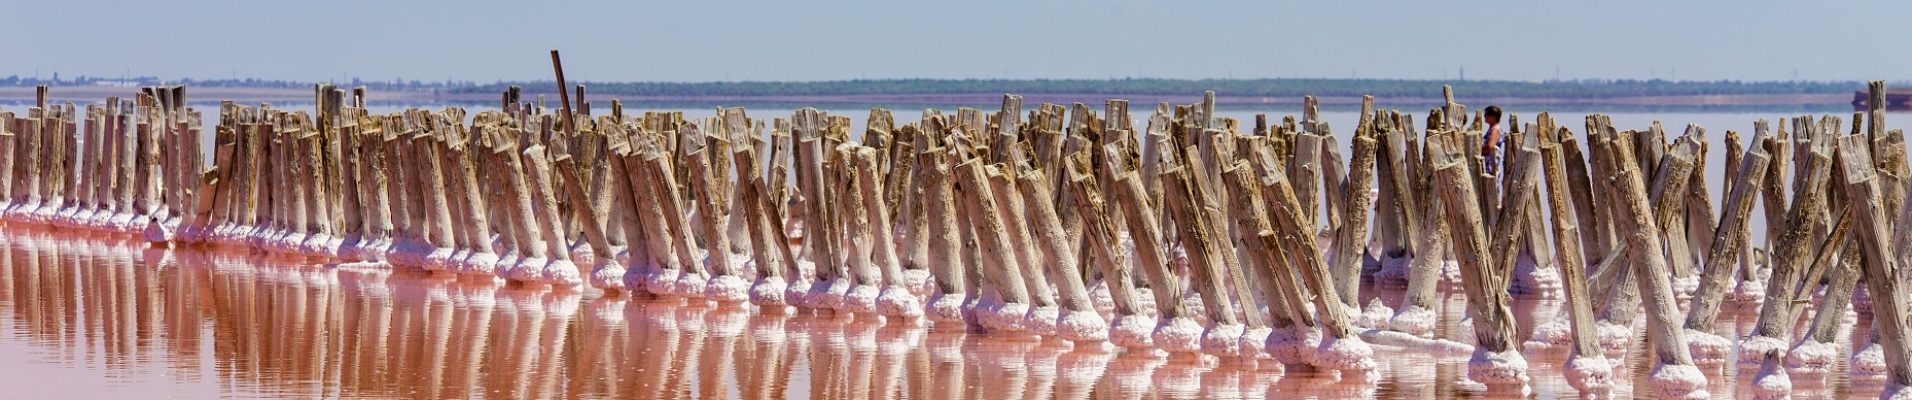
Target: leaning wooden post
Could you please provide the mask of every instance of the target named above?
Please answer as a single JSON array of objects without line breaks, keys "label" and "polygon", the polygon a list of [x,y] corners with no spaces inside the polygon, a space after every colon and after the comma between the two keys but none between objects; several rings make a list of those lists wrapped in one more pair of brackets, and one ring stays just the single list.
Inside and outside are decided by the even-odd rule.
[{"label": "leaning wooden post", "polygon": [[[1010,250],[1018,259],[1018,271],[1028,288],[1031,308],[1025,326],[1030,332],[1046,336],[1056,334],[1060,311],[1055,292],[1041,266],[1043,262],[1040,252],[1033,241],[1026,212],[1026,206],[1014,180],[1013,172],[1008,170],[1007,164],[999,163],[984,167],[991,186],[990,192],[996,199],[1000,213],[1014,248]],[[1016,151],[1006,147],[992,150],[998,152]]]},{"label": "leaning wooden post", "polygon": [[[1312,364],[1329,369],[1364,371],[1373,370],[1372,350],[1356,333],[1346,308],[1342,307],[1332,281],[1332,275],[1314,238],[1314,219],[1308,216],[1287,176],[1266,157],[1262,156],[1258,166],[1264,192],[1272,196],[1283,247],[1294,259],[1298,272],[1310,292],[1314,293],[1315,310],[1322,316],[1319,323],[1323,336]],[[1298,339],[1305,343],[1311,339],[1304,337],[1283,338],[1290,341]],[[1277,335],[1271,335],[1270,342],[1277,340]]]},{"label": "leaning wooden post", "polygon": [[1495,267],[1491,266],[1484,222],[1467,165],[1471,147],[1464,144],[1462,135],[1446,134],[1437,138],[1430,138],[1428,150],[1437,188],[1450,223],[1456,231],[1454,249],[1459,262],[1471,312],[1477,345],[1469,367],[1468,379],[1493,385],[1523,385],[1527,381],[1525,360],[1520,354],[1513,337],[1515,333],[1514,322],[1502,277],[1493,275]]},{"label": "leaning wooden post", "polygon": [[962,274],[963,269],[960,250],[961,244],[959,230],[964,226],[957,221],[958,206],[951,185],[951,167],[945,155],[949,150],[943,141],[949,131],[947,118],[926,111],[920,133],[915,138],[914,150],[918,174],[917,186],[921,187],[926,230],[915,233],[926,238],[926,245],[923,249],[927,267],[933,276],[936,287],[930,298],[929,315],[932,320],[940,322],[963,322],[962,304],[970,291]]},{"label": "leaning wooden post", "polygon": [[[462,218],[457,228],[462,230],[469,243],[465,256],[458,261],[461,274],[495,275],[499,256],[494,252],[490,236],[493,225],[486,209],[497,205],[488,204],[484,199],[486,190],[481,182],[475,153],[484,151],[475,145],[474,136],[492,133],[481,133],[456,135],[456,140],[448,141],[446,150],[450,153],[451,174],[456,187],[457,194],[453,200],[459,204]],[[357,196],[367,205],[364,220],[369,221],[383,216],[382,204],[376,204],[385,200],[380,193],[370,196]],[[383,183],[367,179],[356,184],[360,191],[369,193],[381,190]],[[480,128],[475,126],[469,132],[494,129],[490,127]],[[370,174],[360,173],[356,176],[370,177]],[[368,231],[367,238],[372,237]]]},{"label": "leaning wooden post", "polygon": [[[1056,286],[1061,313],[1057,322],[1059,335],[1067,340],[1084,342],[1108,340],[1108,324],[1096,311],[1089,297],[1085,281],[1077,264],[1077,250],[1066,231],[1056,206],[1050,180],[1041,168],[1024,168],[1017,176],[1017,188],[1028,206],[1029,225],[1033,228],[1034,242],[1048,262],[1043,265],[1049,281]],[[1054,170],[1061,171],[1061,166],[1054,166]]]},{"label": "leaning wooden post", "polygon": [[[1066,171],[1069,189],[1073,191],[1082,221],[1084,242],[1089,246],[1085,252],[1091,252],[1109,288],[1115,319],[1105,334],[1114,345],[1132,349],[1148,348],[1152,343],[1149,334],[1157,321],[1142,312],[1140,295],[1137,291],[1130,265],[1116,249],[1119,244],[1118,229],[1103,198],[1087,158],[1096,153],[1093,146],[1084,146],[1084,153],[1065,157],[1066,166],[1060,166]],[[1078,136],[1069,140],[1087,140]]]},{"label": "leaning wooden post", "polygon": [[[1167,164],[1158,178],[1162,180],[1167,208],[1181,230],[1181,236],[1189,258],[1190,279],[1194,281],[1193,289],[1202,296],[1209,324],[1201,339],[1201,346],[1204,352],[1221,356],[1240,356],[1237,341],[1245,329],[1236,318],[1232,299],[1224,291],[1228,288],[1222,278],[1226,273],[1220,259],[1221,242],[1226,239],[1214,237],[1209,227],[1211,220],[1203,211],[1212,200],[1202,198],[1203,190],[1190,176],[1208,173],[1164,160]],[[1191,151],[1181,153],[1185,162],[1198,162]]]},{"label": "leaning wooden post", "polygon": [[[1786,228],[1772,259],[1772,274],[1767,283],[1766,292],[1769,299],[1791,299],[1803,271],[1812,260],[1812,239],[1813,223],[1809,220],[1826,207],[1826,191],[1810,189],[1824,187],[1829,179],[1833,140],[1812,141],[1804,171],[1808,175],[1794,190],[1791,207],[1786,218]],[[1753,335],[1740,344],[1742,360],[1751,360],[1769,350],[1785,350],[1789,345],[1795,320],[1790,301],[1768,301],[1763,304]]]},{"label": "leaning wooden post", "polygon": [[703,236],[701,241],[711,277],[703,286],[695,289],[700,290],[705,298],[722,303],[735,304],[747,301],[750,284],[742,279],[738,270],[741,262],[733,261],[728,231],[723,220],[723,204],[727,192],[723,183],[729,176],[718,176],[711,164],[712,157],[705,153],[726,150],[710,148],[707,143],[728,142],[727,139],[706,135],[699,125],[687,123],[679,127],[680,149],[688,162],[686,166],[691,191],[697,195],[694,204]]},{"label": "leaning wooden post", "polygon": [[[1755,146],[1748,149],[1744,156],[1730,156],[1739,162],[1728,162],[1739,167],[1733,175],[1736,179],[1730,182],[1730,196],[1722,205],[1726,210],[1714,231],[1714,239],[1701,274],[1700,285],[1693,299],[1684,324],[1691,354],[1697,362],[1722,362],[1732,345],[1730,341],[1713,333],[1718,312],[1744,247],[1748,245],[1749,218],[1757,191],[1763,184],[1771,157],[1763,146]],[[1757,143],[1767,139],[1763,136],[1756,136],[1752,142]]]},{"label": "leaning wooden post", "polygon": [[1352,139],[1352,156],[1345,189],[1331,188],[1329,190],[1345,190],[1342,216],[1344,220],[1337,239],[1333,241],[1335,282],[1341,302],[1351,309],[1360,310],[1359,302],[1361,254],[1367,243],[1373,198],[1369,192],[1374,180],[1377,143],[1375,127],[1365,118],[1366,112]]},{"label": "leaning wooden post", "polygon": [[854,195],[862,198],[865,213],[869,222],[871,254],[869,258],[881,272],[882,290],[875,300],[877,313],[886,316],[914,319],[922,316],[924,311],[916,296],[912,294],[905,280],[902,264],[896,254],[889,215],[882,202],[880,165],[882,158],[877,150],[867,147],[860,147],[855,150],[854,159],[845,159],[846,163],[852,161],[862,177],[856,181],[858,191]]},{"label": "leaning wooden post", "polygon": [[1563,289],[1567,301],[1569,325],[1573,335],[1573,347],[1564,366],[1569,384],[1582,391],[1603,390],[1611,386],[1612,367],[1599,346],[1592,305],[1592,294],[1588,290],[1583,256],[1579,222],[1574,214],[1569,178],[1561,138],[1571,138],[1571,133],[1563,128],[1556,132],[1536,132],[1543,140],[1540,153],[1546,184],[1547,202],[1552,220],[1552,232],[1560,269],[1563,273]]},{"label": "leaning wooden post", "polygon": [[989,305],[988,314],[978,313],[979,322],[987,328],[1013,332],[1024,331],[1030,302],[1027,286],[1018,272],[1018,259],[1013,256],[1012,243],[1007,222],[1003,220],[997,202],[983,170],[982,160],[967,154],[969,143],[964,134],[952,135],[951,156],[960,161],[953,171],[964,191],[963,201],[967,216],[979,242],[990,250],[982,251],[982,283],[1001,295],[1002,305]]},{"label": "leaning wooden post", "polygon": [[1162,244],[1162,234],[1155,210],[1142,180],[1137,177],[1137,168],[1124,158],[1119,148],[1105,148],[1103,152],[1116,183],[1117,202],[1123,205],[1122,215],[1126,217],[1128,230],[1136,247],[1137,262],[1145,271],[1156,302],[1158,320],[1151,337],[1157,347],[1172,353],[1192,353],[1199,350],[1199,339],[1202,329],[1189,315],[1189,310],[1183,302],[1180,283],[1171,270],[1166,250]]},{"label": "leaning wooden post", "polygon": [[1656,346],[1656,368],[1649,378],[1655,394],[1663,398],[1705,398],[1705,376],[1692,363],[1681,329],[1675,322],[1679,314],[1675,301],[1667,264],[1658,239],[1659,234],[1645,188],[1636,176],[1639,171],[1629,152],[1612,151],[1618,187],[1611,193],[1629,215],[1621,224],[1631,247],[1632,273],[1645,300],[1649,340],[1663,345]]},{"label": "leaning wooden post", "polygon": [[568,154],[561,154],[556,155],[556,182],[575,209],[582,214],[587,222],[582,225],[584,236],[592,252],[593,264],[589,277],[589,284],[602,290],[615,291],[624,288],[623,280],[626,270],[612,252],[607,235],[602,225],[590,221],[603,221],[597,208],[589,206],[593,200],[588,198],[575,158]]},{"label": "leaning wooden post", "polygon": [[693,246],[695,240],[685,216],[685,209],[679,183],[671,165],[672,161],[660,141],[673,140],[667,135],[658,135],[645,142],[642,158],[647,176],[645,181],[650,182],[655,206],[661,210],[662,224],[669,230],[663,241],[671,247],[682,274],[677,276],[654,275],[649,288],[654,291],[656,286],[666,284],[660,279],[670,279],[670,294],[696,299],[704,298],[708,279],[702,264],[698,262],[697,251]]},{"label": "leaning wooden post", "polygon": [[1868,289],[1872,296],[1873,315],[1879,334],[1878,344],[1882,346],[1890,384],[1880,398],[1903,398],[1912,383],[1912,348],[1906,340],[1906,298],[1896,287],[1903,279],[1895,268],[1897,257],[1889,252],[1891,230],[1884,225],[1888,216],[1883,214],[1871,155],[1864,137],[1855,135],[1839,139],[1844,164],[1845,188],[1858,232],[1857,237],[1861,245]]}]

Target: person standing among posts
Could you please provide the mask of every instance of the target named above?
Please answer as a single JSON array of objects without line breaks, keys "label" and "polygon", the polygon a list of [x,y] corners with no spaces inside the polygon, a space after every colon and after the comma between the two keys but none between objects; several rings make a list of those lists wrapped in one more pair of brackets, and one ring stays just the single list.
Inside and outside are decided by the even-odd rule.
[{"label": "person standing among posts", "polygon": [[1502,115],[1502,110],[1497,106],[1489,106],[1484,111],[1484,133],[1482,139],[1481,150],[1482,158],[1485,164],[1484,172],[1488,174],[1496,174],[1499,162],[1498,151],[1500,146],[1504,140],[1502,133],[1498,125]]}]

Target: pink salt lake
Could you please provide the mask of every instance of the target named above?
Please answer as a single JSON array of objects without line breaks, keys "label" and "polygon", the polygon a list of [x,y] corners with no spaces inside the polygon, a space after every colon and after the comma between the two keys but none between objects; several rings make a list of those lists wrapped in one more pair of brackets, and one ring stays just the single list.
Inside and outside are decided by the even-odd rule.
[{"label": "pink salt lake", "polygon": [[[130,238],[0,226],[0,383],[10,398],[693,398],[697,399],[816,398],[994,399],[999,398],[1408,398],[1523,397],[1522,392],[1476,392],[1464,381],[1466,357],[1441,357],[1376,345],[1379,368],[1372,376],[1282,369],[1277,365],[1170,359],[964,332],[959,328],[925,327],[806,312],[768,313],[643,296],[633,297],[473,281],[420,272],[325,266],[313,261],[228,248],[154,249]],[[1843,361],[1828,375],[1793,374],[1796,397],[1876,397],[1880,383],[1847,381]],[[1569,398],[1579,396],[1560,376],[1565,350],[1529,350],[1533,382],[1524,398]],[[1705,368],[1715,398],[1749,397],[1752,368],[1730,365]],[[1650,368],[1644,337],[1636,326],[1636,345],[1628,353],[1614,396],[1632,396]],[[1521,299],[1515,304],[1523,339],[1534,325],[1557,312],[1558,300]],[[1740,338],[1749,332],[1758,308],[1729,305],[1721,317],[1721,333]],[[1455,338],[1464,303],[1454,291],[1444,305],[1440,337]],[[1362,295],[1397,305],[1401,290],[1366,287]],[[1853,332],[1866,332],[1868,319],[1862,316]]]}]

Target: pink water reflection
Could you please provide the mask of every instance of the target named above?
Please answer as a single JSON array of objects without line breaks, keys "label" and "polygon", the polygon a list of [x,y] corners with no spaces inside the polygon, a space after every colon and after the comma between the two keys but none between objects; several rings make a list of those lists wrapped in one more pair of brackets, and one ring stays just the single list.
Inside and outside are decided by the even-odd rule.
[{"label": "pink water reflection", "polygon": [[[999,398],[1400,398],[1521,397],[1522,393],[1478,393],[1462,382],[1465,359],[1377,346],[1380,368],[1371,377],[1293,370],[1273,364],[1170,359],[962,332],[961,328],[928,328],[846,316],[767,312],[648,297],[631,298],[518,286],[410,271],[324,266],[311,260],[224,249],[149,249],[130,238],[53,232],[31,228],[0,226],[0,384],[10,398],[300,397],[403,398],[653,398],[698,399],[814,398],[994,399]],[[1563,352],[1528,351],[1534,382],[1527,395],[1541,399],[1577,396],[1559,377]],[[1831,377],[1794,374],[1797,395],[1805,397],[1876,397],[1878,383],[1848,388],[1842,364]],[[1729,366],[1708,369],[1716,398],[1748,393],[1752,369]],[[1646,373],[1643,343],[1632,350],[1616,395],[1626,397]],[[1523,300],[1516,307],[1524,331],[1557,311],[1557,301]],[[1745,335],[1757,309],[1728,307],[1721,320],[1722,333]],[[1454,295],[1446,304],[1441,336],[1456,339],[1462,302]],[[1367,295],[1398,303],[1399,290],[1369,290]]]}]

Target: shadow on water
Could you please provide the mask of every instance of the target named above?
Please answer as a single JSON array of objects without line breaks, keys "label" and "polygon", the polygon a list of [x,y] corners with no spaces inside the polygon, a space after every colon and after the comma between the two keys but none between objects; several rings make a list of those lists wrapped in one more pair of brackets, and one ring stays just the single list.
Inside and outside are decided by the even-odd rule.
[{"label": "shadow on water", "polygon": [[[663,398],[685,399],[826,398],[984,399],[1007,398],[1116,399],[1189,398],[1404,398],[1521,397],[1521,393],[1474,393],[1464,382],[1466,356],[1437,356],[1377,345],[1378,370],[1367,375],[1288,369],[1270,360],[1255,362],[1174,359],[1088,346],[967,333],[959,327],[927,327],[860,316],[756,310],[669,299],[554,290],[410,271],[326,266],[311,260],[223,248],[153,249],[129,238],[0,226],[0,384],[21,398],[70,397]],[[1527,397],[1570,398],[1577,394],[1560,379],[1561,351],[1528,351],[1534,380]],[[1830,378],[1795,374],[1796,395],[1809,397],[1874,396],[1877,383],[1848,388],[1842,364]],[[1716,398],[1750,393],[1750,368],[1730,366],[1707,369]],[[1630,397],[1650,366],[1641,334],[1614,395]],[[1557,300],[1523,300],[1515,304],[1523,336],[1559,310]],[[1750,330],[1756,307],[1727,307],[1720,332],[1742,337]],[[1459,324],[1464,302],[1451,293],[1444,304],[1441,337],[1466,340]],[[1364,295],[1397,304],[1400,290],[1366,290]],[[1863,317],[1855,330],[1862,340],[1866,325]]]}]

